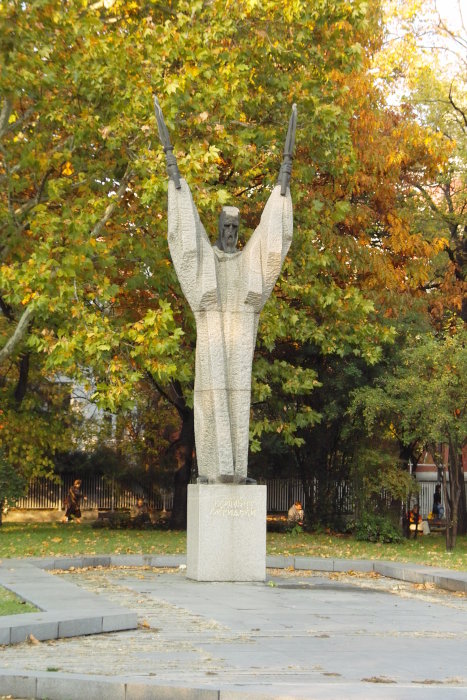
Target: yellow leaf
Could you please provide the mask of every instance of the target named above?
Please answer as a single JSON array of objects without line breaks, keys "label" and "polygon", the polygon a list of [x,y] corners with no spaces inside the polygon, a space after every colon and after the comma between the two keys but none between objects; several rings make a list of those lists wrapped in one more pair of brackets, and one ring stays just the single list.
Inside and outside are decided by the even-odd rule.
[{"label": "yellow leaf", "polygon": [[67,176],[73,174],[74,170],[70,162],[68,161],[67,161],[62,168],[62,174]]}]

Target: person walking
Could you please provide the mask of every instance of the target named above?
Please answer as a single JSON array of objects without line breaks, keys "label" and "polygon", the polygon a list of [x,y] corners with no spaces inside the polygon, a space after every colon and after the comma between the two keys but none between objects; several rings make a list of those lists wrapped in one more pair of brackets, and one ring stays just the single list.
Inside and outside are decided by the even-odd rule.
[{"label": "person walking", "polygon": [[70,488],[64,502],[65,508],[65,514],[62,519],[62,523],[66,523],[74,520],[78,523],[81,523],[81,500],[88,500],[82,493],[81,488],[82,481],[80,479],[76,479]]}]

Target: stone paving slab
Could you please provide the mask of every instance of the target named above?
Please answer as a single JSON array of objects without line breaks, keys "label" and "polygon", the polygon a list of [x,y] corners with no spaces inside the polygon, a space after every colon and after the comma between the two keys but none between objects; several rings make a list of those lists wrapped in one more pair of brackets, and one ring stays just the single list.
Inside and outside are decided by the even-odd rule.
[{"label": "stone paving slab", "polygon": [[47,700],[74,700],[119,700],[335,700],[341,698],[348,700],[441,700],[466,700],[465,688],[445,687],[415,686],[411,684],[368,684],[364,686],[354,683],[335,682],[329,685],[322,683],[313,683],[308,686],[306,691],[295,691],[288,688],[270,690],[269,692],[256,692],[248,690],[193,688],[178,685],[162,686],[152,681],[139,681],[117,676],[110,679],[104,679],[99,676],[38,672],[28,675],[18,671],[5,672],[0,670],[0,684],[1,692],[13,698],[47,698]]},{"label": "stone paving slab", "polygon": [[295,557],[291,556],[271,555],[267,555],[266,560],[266,566],[269,568],[276,568],[285,569],[290,567],[295,569],[296,560],[295,562]]},{"label": "stone paving slab", "polygon": [[[130,675],[118,676],[110,658],[103,663],[102,675],[93,675],[0,668],[0,692],[18,698],[79,699],[156,700],[279,700],[303,698],[329,700],[337,697],[379,700],[456,700],[467,697],[466,663],[467,617],[447,607],[440,616],[433,605],[397,602],[391,608],[381,593],[322,579],[250,584],[214,584],[188,581],[182,573],[167,576],[166,586],[151,572],[131,577],[123,571],[123,583],[143,599],[154,600],[166,607],[169,623],[166,637],[169,648],[142,652],[138,663],[134,643],[121,638],[127,657],[136,654]],[[5,560],[0,563],[0,584],[27,596],[30,601],[44,608],[42,612],[0,618],[0,645],[22,642],[32,633],[38,640],[77,637],[104,632],[137,628],[137,613],[101,595],[86,590],[47,572],[53,569],[76,569],[90,567],[184,567],[185,557],[121,555],[104,557],[51,558],[39,560]],[[268,567],[300,570],[311,569],[327,572],[374,572],[402,581],[433,584],[450,591],[467,592],[467,573],[389,562],[268,556]],[[214,663],[228,664],[229,673],[215,672],[209,684],[202,668],[183,674],[192,653],[220,659]],[[150,673],[141,678],[140,666],[153,656],[152,667],[158,669],[168,661],[181,672],[152,679]],[[200,628],[179,626],[184,614],[195,620],[204,620]],[[363,682],[373,663],[376,677],[372,682]],[[387,678],[390,668],[399,670],[397,682]],[[284,672],[284,658],[290,658],[293,670]],[[50,648],[50,666],[54,666],[56,653]],[[40,647],[29,647],[31,655]],[[159,626],[159,614],[152,625]],[[332,661],[336,668],[326,668]],[[119,634],[142,634],[137,631]]]},{"label": "stone paving slab", "polygon": [[[132,629],[137,628],[137,617],[136,613],[109,602],[102,596],[91,593],[46,572],[52,568],[50,558],[45,563],[47,570],[39,568],[37,559],[33,563],[25,560],[7,559],[0,562],[0,585],[16,594],[22,599],[36,606],[41,612],[29,613],[0,617],[0,644],[15,644],[23,642],[31,635],[40,641],[58,638]],[[79,558],[81,564],[91,566],[90,558]],[[107,567],[110,563],[110,557],[106,557]]]},{"label": "stone paving slab", "polygon": [[[329,572],[334,571],[334,560],[330,558],[306,557],[297,557],[294,557],[293,567],[298,570],[330,571]],[[271,564],[271,568],[281,568],[272,563]]]},{"label": "stone paving slab", "polygon": [[59,620],[52,614],[45,614],[41,617],[50,619],[34,619],[24,620],[23,624],[16,624],[12,623],[10,629],[10,640],[9,644],[13,645],[21,643],[27,640],[32,634],[38,641],[44,641],[50,639],[56,639],[58,636]]},{"label": "stone paving slab", "polygon": [[340,559],[336,559],[333,563],[335,572],[358,571],[360,572],[369,573],[374,571],[374,562],[367,560],[356,560]]},{"label": "stone paving slab", "polygon": [[[74,585],[45,573],[51,570],[65,570],[91,567],[126,566],[183,567],[187,558],[182,555],[110,555],[103,556],[65,557],[22,560],[5,560],[0,563],[0,584],[45,612],[4,617],[0,619],[0,644],[18,643],[31,634],[40,640],[134,628],[137,623],[135,614],[129,611],[120,610],[114,604],[110,607],[103,597],[94,595],[80,588],[79,599]],[[328,558],[275,556],[268,556],[267,564],[270,568],[343,572],[348,571],[375,572],[385,576],[415,583],[430,583],[451,591],[467,592],[467,573],[432,568],[424,566],[374,560],[336,560]],[[70,600],[79,614],[70,617]]]},{"label": "stone paving slab", "polygon": [[[186,555],[153,555],[149,554],[135,555],[107,555],[60,557],[28,558],[26,562],[44,570],[68,570],[76,568],[107,566],[131,566],[174,567],[176,568],[182,565],[186,565]],[[291,566],[293,564],[293,557],[290,557]],[[24,560],[13,560],[16,561],[26,561]]]},{"label": "stone paving slab", "polygon": [[181,686],[162,686],[150,681],[145,682],[117,676],[110,678],[79,674],[67,674],[66,678],[62,674],[42,672],[28,675],[18,671],[0,671],[0,684],[1,692],[17,698],[46,698],[50,700],[83,700],[83,696],[88,700],[219,700],[220,694],[218,690],[193,688]]},{"label": "stone paving slab", "polygon": [[413,583],[431,583],[443,589],[455,592],[463,592],[467,593],[467,572],[459,571],[453,571],[420,565],[390,562],[376,561],[373,562],[375,572],[385,576]]}]

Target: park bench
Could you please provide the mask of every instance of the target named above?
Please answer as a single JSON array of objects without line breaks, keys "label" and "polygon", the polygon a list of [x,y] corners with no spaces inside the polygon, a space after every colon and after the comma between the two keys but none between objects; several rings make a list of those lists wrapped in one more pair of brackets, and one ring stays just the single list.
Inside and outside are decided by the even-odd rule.
[{"label": "park bench", "polygon": [[427,520],[430,530],[430,532],[445,532],[446,528],[446,519],[434,518]]}]

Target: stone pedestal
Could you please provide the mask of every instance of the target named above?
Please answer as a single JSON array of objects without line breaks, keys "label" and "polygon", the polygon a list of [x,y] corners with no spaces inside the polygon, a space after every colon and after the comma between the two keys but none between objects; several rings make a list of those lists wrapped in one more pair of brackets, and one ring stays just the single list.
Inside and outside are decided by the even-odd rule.
[{"label": "stone pedestal", "polygon": [[188,486],[187,559],[187,577],[199,581],[265,581],[266,570],[266,486],[227,484],[197,484]]}]

